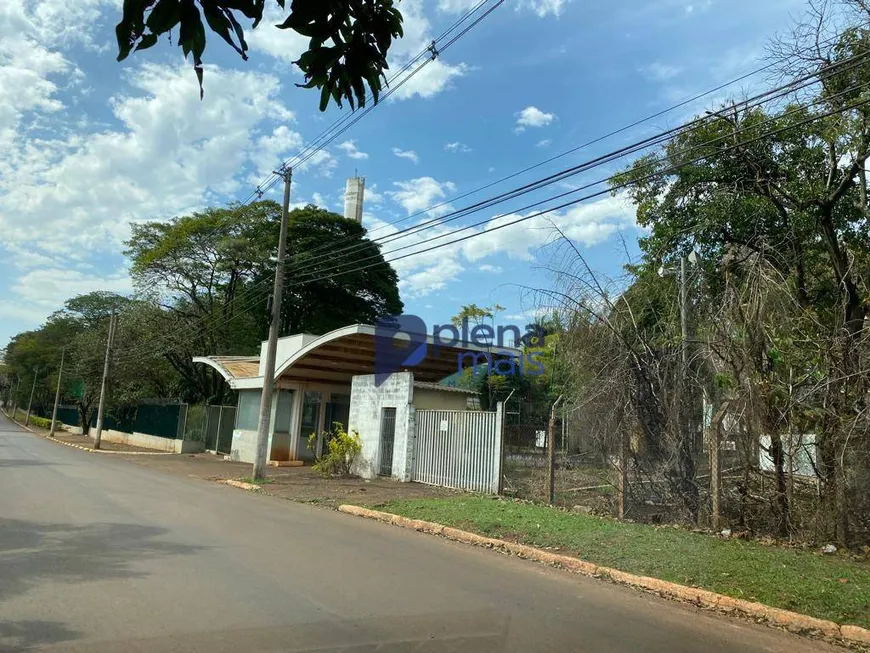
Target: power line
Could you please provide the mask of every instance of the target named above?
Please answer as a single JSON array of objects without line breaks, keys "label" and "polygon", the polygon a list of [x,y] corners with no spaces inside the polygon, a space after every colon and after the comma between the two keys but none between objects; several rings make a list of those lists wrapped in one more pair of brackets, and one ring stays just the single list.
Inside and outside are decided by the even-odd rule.
[{"label": "power line", "polygon": [[[283,162],[282,167],[298,169],[324,148],[344,133],[382,102],[389,97],[434,60],[434,56],[426,57],[435,49],[439,54],[447,49],[502,4],[505,0],[498,0],[471,24],[446,44],[439,46],[439,43],[491,0],[481,0],[478,4],[466,12],[441,34],[415,56],[387,81],[388,90],[380,98],[377,104],[372,104],[374,97],[370,91],[367,96],[367,106],[363,109],[348,113],[338,119],[293,157]],[[273,173],[262,182],[257,187],[241,204],[247,204],[271,189],[281,180]],[[408,73],[409,69],[425,57],[421,64]]]},{"label": "power line", "polygon": [[[404,246],[387,252],[383,254],[380,253],[367,259],[353,261],[354,269],[343,272],[339,272],[324,275],[324,272],[328,272],[331,270],[339,270],[344,264],[340,263],[324,271],[322,270],[312,274],[307,278],[299,279],[289,286],[294,286],[337,277],[351,272],[355,272],[382,264],[380,260],[370,265],[359,267],[359,263],[374,259],[380,259],[383,255],[383,260],[388,263],[428,252],[438,248],[466,240],[486,232],[482,232],[473,234],[435,246],[426,247],[416,251],[393,258],[386,258],[391,254],[414,247],[418,247],[419,243]],[[571,201],[556,207],[552,207],[545,210],[496,227],[488,230],[488,232],[516,224],[525,220],[558,210],[585,200],[594,197],[611,192],[617,188],[613,187],[576,200]],[[533,204],[519,210],[527,210],[527,208],[538,205],[573,194],[581,190],[587,189],[608,181],[610,177],[603,179],[572,190]],[[491,222],[507,215],[507,214],[490,219],[487,219],[473,224],[464,226],[454,231],[436,236],[428,241],[437,240],[443,238],[452,236],[463,231]],[[781,119],[784,116],[777,116],[768,119],[760,123],[739,131],[757,130],[759,126],[772,121]],[[724,136],[701,144],[695,148],[707,147],[719,141],[723,140]],[[746,142],[751,142],[780,132],[774,131],[760,136]],[[860,84],[837,95],[842,95],[852,91],[861,86]],[[837,96],[822,99],[816,102],[826,102],[836,98]],[[815,117],[810,120],[816,120],[831,114],[830,113]],[[848,109],[837,110],[831,113],[849,110]],[[784,115],[786,115],[801,110],[797,109]],[[255,296],[254,303],[261,301]],[[722,151],[727,151],[733,148],[728,148]],[[796,125],[793,125],[786,128],[792,128]],[[654,174],[664,174],[659,172]],[[729,137],[734,135],[732,132]],[[316,277],[313,275],[321,275]]]},{"label": "power line", "polygon": [[[595,182],[567,192],[529,205],[517,210],[526,210],[547,202],[578,192],[579,190],[583,190],[598,184],[603,183],[609,178]],[[458,232],[463,231],[500,218],[506,215],[497,216],[462,228],[456,231],[445,234],[441,234],[431,240],[437,240]],[[258,297],[258,293],[254,292],[252,297],[246,306],[243,306],[240,310],[240,314],[244,314],[244,311],[248,310],[254,306],[262,300],[262,297]],[[451,217],[444,217],[429,222],[439,222],[443,223],[457,219],[468,213],[475,212],[473,211],[469,211],[461,210]],[[592,161],[597,162],[597,165],[593,165],[586,168],[589,169],[620,157],[611,155],[600,158]],[[389,251],[384,254],[385,257],[391,254],[414,247],[419,246],[415,242],[414,244],[401,247]],[[310,275],[307,277],[303,277],[302,279],[298,279],[290,286],[300,285],[300,284],[318,280]],[[716,117],[719,114],[714,114],[697,120],[692,121],[687,125],[694,125],[708,121]],[[637,150],[636,147],[629,146],[617,151],[617,154],[621,153],[621,157],[627,154]],[[355,271],[359,269],[358,264],[382,256],[379,254],[366,259],[353,261]],[[653,143],[657,140],[663,142],[663,136],[659,136],[652,139],[646,139],[640,143],[647,143],[645,144]],[[774,90],[779,90],[786,89],[789,93],[793,89],[795,82],[793,82],[784,86]],[[685,125],[682,127],[668,130],[667,134],[673,134],[685,129]],[[338,265],[331,268],[327,268],[326,272],[336,269],[340,269],[343,264],[339,263]],[[193,331],[198,330],[199,327],[192,325],[189,328]],[[759,94],[759,97],[770,94],[770,92]],[[817,102],[828,101],[833,98],[827,98]],[[311,274],[321,274],[325,271],[321,271]],[[774,119],[772,118],[762,122],[769,122]],[[395,260],[405,258],[408,256],[402,256]],[[742,106],[746,103],[742,103],[738,106]],[[310,264],[310,261],[306,261],[306,264]],[[414,227],[410,230],[417,229],[417,227]],[[557,176],[561,174],[563,173],[557,173]],[[802,81],[803,77],[801,80],[794,80],[797,81]],[[430,229],[434,227],[426,227]],[[777,119],[782,117],[780,115]],[[247,290],[250,292],[250,288]],[[747,104],[746,106],[751,106]]]},{"label": "power line", "polygon": [[[323,248],[316,248],[305,253],[305,264],[310,265],[327,258],[334,258],[338,255],[351,253],[369,247],[371,243],[381,244],[388,243],[451,221],[518,197],[625,156],[662,143],[679,133],[687,131],[714,119],[726,111],[739,107],[745,110],[758,106],[798,89],[810,79],[815,84],[815,75],[809,75],[762,93],[722,110],[689,122],[638,142],[559,172],[537,181],[475,204],[378,239],[374,239],[311,258],[309,255]],[[843,66],[848,62],[852,68],[861,62],[854,59],[862,59],[868,55],[861,55],[831,66]],[[542,200],[516,210],[527,210],[550,200]],[[582,190],[585,186],[556,197],[561,197]],[[297,259],[301,256],[296,254],[292,258]],[[493,220],[504,216],[496,216]],[[288,264],[296,261],[291,259]]]}]

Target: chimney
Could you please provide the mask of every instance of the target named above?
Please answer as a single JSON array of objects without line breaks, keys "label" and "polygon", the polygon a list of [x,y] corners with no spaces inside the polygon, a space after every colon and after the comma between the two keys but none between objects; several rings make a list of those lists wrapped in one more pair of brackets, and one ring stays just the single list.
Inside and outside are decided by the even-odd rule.
[{"label": "chimney", "polygon": [[365,185],[365,177],[356,177],[347,178],[345,195],[344,218],[354,220],[361,224],[362,220]]}]

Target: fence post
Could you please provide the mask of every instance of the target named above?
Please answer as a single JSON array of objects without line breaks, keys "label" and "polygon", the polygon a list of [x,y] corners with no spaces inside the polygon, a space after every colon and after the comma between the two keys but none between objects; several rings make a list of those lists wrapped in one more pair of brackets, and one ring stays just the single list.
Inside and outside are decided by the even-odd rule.
[{"label": "fence post", "polygon": [[183,442],[186,438],[186,428],[188,416],[188,403],[179,404],[181,412],[183,409],[183,417],[179,414],[179,423],[178,427],[180,430],[180,438],[177,437],[176,439],[181,439]]},{"label": "fence post", "polygon": [[548,426],[548,470],[549,492],[549,505],[555,505],[555,444],[556,414],[556,408],[564,396],[560,395],[551,407],[550,416]]},{"label": "fence post", "polygon": [[218,411],[218,420],[216,432],[215,445],[215,450],[216,454],[218,453],[220,446],[221,428],[222,420],[223,406],[219,406]]},{"label": "fence post", "polygon": [[[204,418],[203,436],[204,448],[208,451],[207,447],[208,443],[210,417],[211,413],[210,406],[206,403],[204,406],[205,420]],[[216,452],[216,445],[215,446],[215,454]]]},{"label": "fence post", "polygon": [[627,429],[622,428],[620,437],[619,472],[617,487],[617,517],[621,520],[625,519],[626,507],[626,493],[628,489],[628,461],[630,454],[630,441]]},{"label": "fence post", "polygon": [[[496,408],[496,432],[494,441],[498,448],[495,458],[497,477],[495,485],[495,490],[498,495],[503,494],[503,478],[504,456],[504,402],[498,402]],[[489,490],[492,491],[492,486]]]},{"label": "fence post", "polygon": [[729,401],[725,401],[711,419],[708,436],[710,473],[711,511],[711,519],[713,528],[717,530],[721,527],[721,514],[720,510],[721,480],[720,441],[721,430],[720,426],[729,405]]}]

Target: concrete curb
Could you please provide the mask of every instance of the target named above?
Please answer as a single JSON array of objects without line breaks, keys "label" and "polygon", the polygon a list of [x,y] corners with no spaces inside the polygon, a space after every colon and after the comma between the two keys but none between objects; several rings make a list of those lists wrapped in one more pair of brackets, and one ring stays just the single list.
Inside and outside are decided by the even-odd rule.
[{"label": "concrete curb", "polygon": [[801,634],[818,634],[870,647],[870,630],[852,625],[840,625],[834,622],[731,597],[700,589],[644,576],[640,576],[529,546],[481,536],[473,533],[435,523],[410,518],[351,505],[340,505],[338,510],[345,513],[376,520],[474,545],[497,550],[514,555],[596,578],[607,578],[614,582],[655,592],[661,595],[693,603],[699,606],[730,612],[737,612],[784,628],[791,632]]}]

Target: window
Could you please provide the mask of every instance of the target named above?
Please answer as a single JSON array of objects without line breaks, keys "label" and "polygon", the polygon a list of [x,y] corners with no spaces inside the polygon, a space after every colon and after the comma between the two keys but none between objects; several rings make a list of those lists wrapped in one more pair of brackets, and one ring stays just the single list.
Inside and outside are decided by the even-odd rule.
[{"label": "window", "polygon": [[240,390],[239,395],[236,428],[240,430],[256,431],[258,429],[259,415],[261,400],[261,390]]}]

